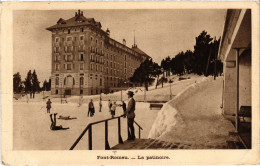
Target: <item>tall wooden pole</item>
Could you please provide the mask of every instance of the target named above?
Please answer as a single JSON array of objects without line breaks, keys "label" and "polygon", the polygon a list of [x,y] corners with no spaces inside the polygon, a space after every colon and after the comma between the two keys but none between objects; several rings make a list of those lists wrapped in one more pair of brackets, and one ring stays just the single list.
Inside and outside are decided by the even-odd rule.
[{"label": "tall wooden pole", "polygon": [[238,118],[239,106],[239,54],[240,48],[235,48],[236,50],[237,55],[236,56],[236,70],[237,78],[236,76],[237,80],[236,78],[237,84],[237,98],[236,113],[236,122],[235,120],[236,124],[236,132],[238,132],[239,128],[239,120],[238,122],[239,118],[238,120],[239,116]]}]

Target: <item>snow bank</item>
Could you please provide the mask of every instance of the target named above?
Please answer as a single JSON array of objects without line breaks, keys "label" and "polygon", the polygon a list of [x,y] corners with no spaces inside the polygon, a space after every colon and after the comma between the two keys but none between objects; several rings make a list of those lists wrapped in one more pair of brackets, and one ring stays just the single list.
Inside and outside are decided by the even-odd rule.
[{"label": "snow bank", "polygon": [[159,113],[158,111],[157,117],[149,133],[148,138],[156,138],[163,135],[171,130],[172,127],[176,125],[177,122],[180,123],[182,122],[182,119],[180,115],[178,114],[176,109],[172,107],[169,103],[166,103],[163,107],[161,111]]},{"label": "snow bank", "polygon": [[175,109],[179,107],[177,106],[182,103],[186,98],[191,96],[198,91],[202,90],[207,83],[212,78],[204,78],[199,80],[195,83],[191,85],[186,88],[175,97],[164,105],[158,114],[156,119],[149,133],[148,138],[152,138],[154,139],[164,135],[165,134],[169,131],[178,123],[179,127],[184,126],[182,115]]}]

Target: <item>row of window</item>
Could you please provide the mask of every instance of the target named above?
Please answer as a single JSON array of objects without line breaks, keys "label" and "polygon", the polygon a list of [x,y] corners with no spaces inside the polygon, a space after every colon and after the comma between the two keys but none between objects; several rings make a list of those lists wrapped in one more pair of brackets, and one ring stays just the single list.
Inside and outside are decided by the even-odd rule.
[{"label": "row of window", "polygon": [[[71,36],[67,36],[66,39],[66,41],[71,41],[73,40],[73,37]],[[60,41],[60,37],[56,37],[55,40],[56,43],[59,43]],[[79,36],[79,40],[82,41],[84,40],[84,35],[80,35],[82,36]],[[91,42],[93,42],[94,41],[92,35],[90,38]],[[99,43],[97,38],[95,41],[96,45],[97,44]],[[100,45],[103,46],[103,41],[100,41]],[[77,37],[74,37],[74,41],[77,41]],[[64,42],[65,40],[65,38],[62,38],[62,42]]]},{"label": "row of window", "polygon": [[[63,66],[65,70],[70,70],[75,69],[75,64],[71,65],[73,64],[64,64],[64,66]],[[55,64],[55,71],[59,71],[60,69],[60,64]],[[82,63],[80,63],[79,68],[80,70],[84,70],[84,64]]]},{"label": "row of window", "polygon": [[[84,85],[84,77],[80,77],[79,80],[80,85]],[[55,80],[55,85],[59,85],[59,77],[56,77]],[[99,83],[100,86],[102,86],[102,78],[100,78]],[[67,83],[66,81],[67,81],[66,77],[64,80],[64,85],[68,84]],[[72,85],[75,85],[75,80],[73,77],[73,81]],[[92,76],[90,76],[90,79],[92,79]],[[96,78],[97,80],[97,77]]]}]

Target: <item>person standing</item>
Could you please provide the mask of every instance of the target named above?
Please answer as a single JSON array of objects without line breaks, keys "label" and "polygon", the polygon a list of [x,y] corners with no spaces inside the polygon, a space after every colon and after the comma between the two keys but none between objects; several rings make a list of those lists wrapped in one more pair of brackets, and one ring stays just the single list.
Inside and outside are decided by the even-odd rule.
[{"label": "person standing", "polygon": [[115,115],[116,109],[117,104],[116,106],[116,101],[112,104],[111,111],[112,119]]},{"label": "person standing", "polygon": [[[121,105],[120,105],[123,109],[123,115],[126,111],[126,104],[123,100]],[[125,116],[124,117],[125,119]]]},{"label": "person standing", "polygon": [[92,98],[89,103],[88,118],[90,116],[91,118],[94,114],[94,106]]},{"label": "person standing", "polygon": [[135,140],[135,132],[134,125],[135,111],[134,113],[135,109],[135,102],[134,97],[133,99],[134,93],[132,91],[128,91],[127,96],[128,94],[129,102],[128,100],[128,105],[124,114],[122,114],[127,116],[128,130],[128,140]]},{"label": "person standing", "polygon": [[48,99],[48,101],[46,103],[47,113],[50,113],[51,106],[51,102],[52,103],[50,99]]},{"label": "person standing", "polygon": [[99,112],[103,111],[102,110],[102,98],[100,98],[99,105]]},{"label": "person standing", "polygon": [[112,103],[110,99],[108,101],[109,112],[111,112]]}]

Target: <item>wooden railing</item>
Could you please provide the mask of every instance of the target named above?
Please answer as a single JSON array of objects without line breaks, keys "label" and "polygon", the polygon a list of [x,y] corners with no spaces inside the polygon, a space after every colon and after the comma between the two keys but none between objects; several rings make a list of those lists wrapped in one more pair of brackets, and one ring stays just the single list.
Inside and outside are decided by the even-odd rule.
[{"label": "wooden railing", "polygon": [[[110,150],[110,148],[108,140],[108,121],[118,119],[118,142],[119,144],[123,144],[123,141],[121,135],[121,119],[119,118],[123,117],[123,115],[112,118],[106,119],[99,121],[93,122],[87,125],[87,126],[80,135],[71,147],[70,150],[73,150],[80,141],[87,131],[88,131],[88,138],[89,150],[92,150],[92,126],[100,123],[105,122],[105,150]],[[134,121],[134,123],[138,126],[139,130],[139,139],[141,136],[141,130],[143,130],[143,129],[138,123]],[[127,127],[127,132],[128,130],[128,125]]]}]

